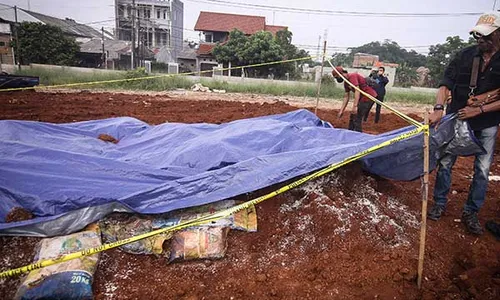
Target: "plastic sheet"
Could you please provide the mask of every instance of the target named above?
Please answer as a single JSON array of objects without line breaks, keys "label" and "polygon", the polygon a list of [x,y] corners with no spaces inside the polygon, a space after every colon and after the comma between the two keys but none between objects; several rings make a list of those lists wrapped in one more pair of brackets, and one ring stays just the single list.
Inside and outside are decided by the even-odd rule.
[{"label": "plastic sheet", "polygon": [[[415,128],[411,126],[380,135],[372,135],[334,128],[307,110],[298,110],[289,113],[235,121],[224,124],[187,124],[169,123],[153,126],[132,118],[120,118],[65,124],[57,124],[23,121],[0,121],[0,222],[4,222],[6,216],[13,207],[22,207],[34,215],[35,219],[11,223],[0,223],[0,235],[15,235],[53,236],[74,232],[112,212],[129,212],[143,214],[160,214],[183,208],[198,206],[258,190],[308,173],[344,159]],[[395,180],[411,180],[420,176],[422,168],[422,134],[383,149],[363,160],[368,171]],[[432,168],[435,164],[437,149],[452,140],[454,132],[439,129],[446,136],[440,140],[433,139]],[[99,134],[108,134],[120,141],[116,144],[104,142],[98,139]]]}]

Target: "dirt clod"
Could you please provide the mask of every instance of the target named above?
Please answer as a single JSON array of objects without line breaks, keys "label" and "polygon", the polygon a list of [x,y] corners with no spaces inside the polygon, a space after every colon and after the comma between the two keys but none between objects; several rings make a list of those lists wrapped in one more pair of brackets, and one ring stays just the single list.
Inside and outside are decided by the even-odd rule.
[{"label": "dirt clod", "polygon": [[7,223],[24,221],[29,220],[34,218],[33,214],[27,210],[21,207],[14,207],[7,215],[5,218],[5,222]]}]

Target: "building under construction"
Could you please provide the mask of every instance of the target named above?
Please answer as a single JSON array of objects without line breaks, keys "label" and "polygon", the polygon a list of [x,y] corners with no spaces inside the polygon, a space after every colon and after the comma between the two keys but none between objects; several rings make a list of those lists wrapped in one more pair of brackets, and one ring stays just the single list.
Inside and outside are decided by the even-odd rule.
[{"label": "building under construction", "polygon": [[182,2],[178,0],[115,0],[116,28],[116,38],[120,40],[131,41],[138,47],[138,45],[144,45],[152,50],[156,53],[168,51],[171,54],[170,60],[176,61],[176,54],[182,50],[183,32],[183,10],[184,6]]}]

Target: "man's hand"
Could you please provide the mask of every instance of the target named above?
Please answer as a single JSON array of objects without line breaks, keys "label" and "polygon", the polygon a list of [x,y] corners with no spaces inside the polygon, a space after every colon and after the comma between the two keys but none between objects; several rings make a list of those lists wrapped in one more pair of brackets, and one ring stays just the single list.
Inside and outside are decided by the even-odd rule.
[{"label": "man's hand", "polygon": [[337,115],[338,119],[342,118],[343,114],[343,112],[341,109],[338,113],[338,117]]},{"label": "man's hand", "polygon": [[463,120],[475,117],[482,113],[480,107],[474,107],[466,106],[458,111],[458,118],[461,120]]},{"label": "man's hand", "polygon": [[429,121],[430,125],[433,125],[438,124],[443,116],[444,111],[442,110],[435,110],[429,117]]},{"label": "man's hand", "polygon": [[352,113],[355,114],[357,114],[358,108],[358,106],[354,106],[354,104],[352,108]]}]

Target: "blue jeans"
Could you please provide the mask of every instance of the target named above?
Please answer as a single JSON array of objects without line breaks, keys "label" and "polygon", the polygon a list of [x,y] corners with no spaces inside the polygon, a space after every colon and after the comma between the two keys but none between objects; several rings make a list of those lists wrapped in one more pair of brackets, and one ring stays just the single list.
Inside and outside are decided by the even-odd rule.
[{"label": "blue jeans", "polygon": [[[487,153],[475,156],[474,167],[474,176],[469,191],[468,199],[464,207],[464,212],[469,213],[478,212],[484,203],[487,189],[489,171],[493,158],[498,126],[494,126],[473,132],[481,144],[485,149]],[[438,170],[434,190],[434,198],[435,204],[446,208],[447,198],[451,184],[451,178],[452,168],[457,158],[457,155],[446,154],[438,163]]]}]

